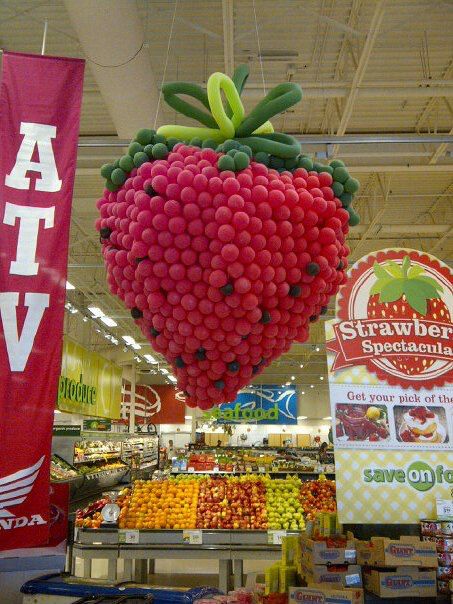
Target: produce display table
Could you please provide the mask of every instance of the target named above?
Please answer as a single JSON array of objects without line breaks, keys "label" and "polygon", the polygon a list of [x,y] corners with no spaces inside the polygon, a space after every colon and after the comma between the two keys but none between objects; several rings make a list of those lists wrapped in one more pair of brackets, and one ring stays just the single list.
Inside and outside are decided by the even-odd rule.
[{"label": "produce display table", "polygon": [[[231,573],[234,577],[234,589],[243,585],[243,560],[278,560],[281,556],[281,548],[279,544],[270,544],[268,531],[239,530],[235,531],[221,530],[186,531],[178,530],[141,530],[119,531],[115,529],[78,529],[73,546],[71,573],[75,575],[75,558],[83,559],[83,578],[91,578],[91,560],[98,558],[108,560],[108,581],[117,581],[117,561],[121,559],[124,563],[125,580],[132,580],[133,564],[135,560],[135,581],[145,583],[148,573],[154,573],[154,561],[160,559],[204,559],[217,560],[219,565],[219,589],[225,592],[233,587],[230,583]],[[298,534],[298,531],[287,531],[286,534]]]}]

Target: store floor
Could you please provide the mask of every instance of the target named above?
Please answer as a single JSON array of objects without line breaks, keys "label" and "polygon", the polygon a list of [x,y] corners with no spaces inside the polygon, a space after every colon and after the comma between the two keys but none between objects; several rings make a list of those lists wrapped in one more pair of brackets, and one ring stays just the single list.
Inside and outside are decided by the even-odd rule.
[{"label": "store floor", "polygon": [[[149,576],[149,580],[152,584],[178,587],[182,586],[191,587],[195,587],[203,585],[218,587],[218,562],[215,560],[157,560],[155,564],[155,574]],[[274,562],[270,560],[268,561],[261,560],[257,561],[244,561],[244,578],[250,573],[260,573],[265,571],[263,570]],[[92,578],[104,580],[107,578],[107,560],[94,560],[92,566]],[[76,576],[82,577],[82,562],[79,558],[76,562]],[[122,581],[124,566],[122,560],[118,560],[118,572],[119,580]]]}]

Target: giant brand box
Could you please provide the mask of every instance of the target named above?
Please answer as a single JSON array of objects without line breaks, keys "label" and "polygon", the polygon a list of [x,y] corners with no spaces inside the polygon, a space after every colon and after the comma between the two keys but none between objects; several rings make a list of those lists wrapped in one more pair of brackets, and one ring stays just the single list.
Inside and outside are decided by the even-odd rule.
[{"label": "giant brand box", "polygon": [[326,564],[355,564],[357,558],[355,541],[352,538],[347,540],[344,548],[336,547],[328,547],[325,541],[315,541],[302,535],[301,538],[301,554],[304,565],[311,566],[317,564],[325,565]]},{"label": "giant brand box", "polygon": [[380,597],[391,599],[412,597],[423,598],[427,598],[436,597],[436,571],[419,570],[412,567],[398,567],[395,569],[379,569],[369,568],[364,571],[364,583],[367,590]]},{"label": "giant brand box", "polygon": [[438,566],[436,544],[432,542],[422,541],[419,538],[410,536],[403,536],[398,540],[393,540],[383,537],[372,537],[370,541],[356,541],[357,555],[357,563],[361,565],[374,566],[413,566],[427,568],[434,568]]},{"label": "giant brand box", "polygon": [[302,561],[300,572],[306,583],[324,583],[342,587],[362,587],[361,567],[357,565],[318,565],[308,566]]},{"label": "giant brand box", "polygon": [[334,588],[329,585],[319,584],[311,584],[307,587],[290,587],[288,604],[363,604],[364,600],[364,594],[363,589],[348,589]]}]

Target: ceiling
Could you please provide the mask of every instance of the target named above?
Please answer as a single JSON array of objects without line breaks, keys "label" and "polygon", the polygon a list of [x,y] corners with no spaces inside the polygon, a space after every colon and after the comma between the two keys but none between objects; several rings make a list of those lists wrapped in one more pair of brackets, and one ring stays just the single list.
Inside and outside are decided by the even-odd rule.
[{"label": "ceiling", "polygon": [[[98,238],[93,225],[96,215],[95,202],[103,190],[98,167],[121,154],[121,144],[140,127],[181,122],[176,113],[158,101],[161,81],[182,80],[204,83],[213,71],[231,72],[237,64],[249,63],[251,73],[244,96],[246,108],[257,102],[266,90],[283,81],[300,82],[305,94],[302,103],[272,121],[277,129],[300,137],[304,150],[323,159],[339,155],[362,184],[356,204],[362,222],[349,235],[353,261],[370,251],[391,246],[408,246],[431,252],[453,267],[453,49],[451,41],[453,1],[404,0],[202,0],[52,0],[0,0],[0,46],[9,50],[40,53],[47,19],[46,54],[83,57],[87,59],[69,258],[69,279],[76,289],[68,292],[68,300],[76,312],[66,312],[66,332],[85,345],[121,363],[135,363],[143,380],[162,384],[166,379],[160,370],[166,366],[145,341],[120,302],[108,293]],[[255,380],[259,383],[282,383],[288,380],[304,386],[326,387],[324,324],[312,325],[310,342],[296,345]],[[98,306],[119,325],[108,329],[102,322],[92,320],[87,306]],[[134,336],[142,347],[135,352],[122,344],[121,335]],[[160,364],[147,364],[142,356],[151,353]],[[107,333],[120,341],[117,346],[105,337]]]}]

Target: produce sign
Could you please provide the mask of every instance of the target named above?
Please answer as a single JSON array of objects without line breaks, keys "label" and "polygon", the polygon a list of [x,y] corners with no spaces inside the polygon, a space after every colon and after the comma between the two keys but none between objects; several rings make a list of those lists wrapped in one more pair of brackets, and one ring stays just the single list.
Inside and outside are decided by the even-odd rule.
[{"label": "produce sign", "polygon": [[29,55],[3,52],[0,103],[0,356],[0,550],[47,544],[49,536],[49,474],[53,415],[61,364],[61,348],[66,288],[68,242],[83,80],[84,60]]},{"label": "produce sign", "polygon": [[297,424],[297,392],[295,386],[291,386],[282,388],[275,385],[262,385],[258,386],[250,386],[240,392],[234,402],[222,404],[212,410],[205,413],[202,419],[207,421],[214,419],[219,423],[289,424]]},{"label": "produce sign", "polygon": [[135,481],[131,496],[122,507],[120,514],[119,527],[129,529],[215,529],[242,530],[246,529],[263,530],[302,530],[305,526],[304,509],[308,519],[313,519],[317,513],[335,511],[335,484],[329,481],[316,481],[302,482],[296,478],[289,478],[278,480],[253,475],[238,477],[209,477],[200,475],[180,477],[166,481]]},{"label": "produce sign", "polygon": [[[340,290],[337,302],[337,318],[326,325],[330,388],[340,520],[344,522],[363,523],[416,522],[422,517],[433,517],[435,499],[449,496],[453,487],[453,467],[451,461],[453,430],[453,322],[453,278],[451,270],[435,257],[414,250],[390,249],[373,253],[361,259],[351,268],[349,281]],[[386,503],[390,498],[395,504],[390,507]]]},{"label": "produce sign", "polygon": [[122,369],[118,366],[96,353],[88,350],[65,336],[63,347],[63,357],[61,375],[59,381],[57,404],[60,410],[67,412],[103,418],[119,419],[120,413]]},{"label": "produce sign", "polygon": [[[339,159],[324,166],[301,154],[300,144],[290,136],[275,132],[268,119],[300,101],[303,93],[298,85],[289,81],[276,87],[246,116],[240,96],[249,73],[245,65],[236,70],[232,79],[221,73],[211,74],[206,88],[181,82],[163,84],[163,95],[169,106],[201,123],[204,127],[164,126],[158,130],[140,129],[125,155],[100,170],[107,186],[97,204],[100,214],[97,222],[110,290],[122,300],[146,338],[170,363],[189,406],[204,409],[235,400],[237,393],[296,341],[307,341],[310,323],[318,320],[344,280],[349,249],[344,240],[350,228],[360,221],[351,204],[359,185]],[[200,101],[207,112],[178,97],[182,94]],[[222,105],[222,93],[226,96],[227,108]]]}]

